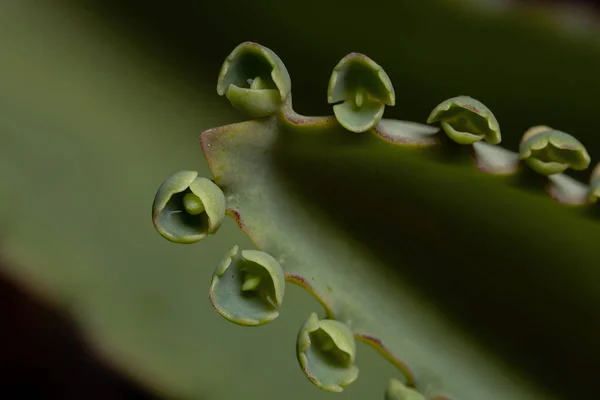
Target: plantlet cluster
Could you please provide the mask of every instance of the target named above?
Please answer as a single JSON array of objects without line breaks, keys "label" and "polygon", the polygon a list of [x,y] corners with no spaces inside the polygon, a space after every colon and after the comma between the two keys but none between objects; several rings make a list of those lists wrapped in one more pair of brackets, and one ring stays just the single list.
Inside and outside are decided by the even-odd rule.
[{"label": "plantlet cluster", "polygon": [[[290,76],[281,60],[273,51],[255,43],[241,43],[225,60],[218,78],[217,93],[227,98],[235,108],[255,119],[202,132],[201,145],[214,177],[212,181],[192,171],[178,171],[159,187],[152,209],[154,227],[164,238],[177,243],[194,243],[217,231],[225,215],[230,214],[259,250],[241,250],[235,245],[216,268],[208,295],[217,313],[237,325],[258,326],[275,320],[284,298],[286,281],[298,284],[315,296],[324,307],[324,315],[310,314],[297,337],[297,357],[302,371],[311,382],[325,390],[337,392],[357,379],[356,339],[372,345],[400,369],[397,377],[392,377],[384,398],[400,400],[453,400],[510,399],[529,400],[554,397],[482,351],[450,323],[424,303],[422,295],[408,280],[386,278],[383,264],[433,265],[436,259],[422,249],[454,256],[485,270],[487,261],[465,257],[471,238],[458,238],[454,248],[440,237],[435,220],[411,216],[399,203],[426,200],[447,178],[434,173],[460,174],[446,165],[474,165],[496,185],[519,188],[523,180],[548,192],[557,202],[589,211],[600,196],[600,168],[595,169],[587,186],[563,174],[567,169],[585,170],[592,161],[583,144],[569,134],[547,126],[534,126],[524,134],[517,153],[498,146],[501,141],[500,125],[490,109],[477,100],[463,95],[443,101],[433,109],[426,124],[382,118],[386,107],[395,105],[395,91],[384,69],[365,55],[351,52],[332,71],[326,98],[333,107],[333,117],[302,117],[292,109]],[[399,240],[394,258],[394,232],[403,229],[416,236],[414,254],[402,253],[406,248]],[[420,165],[431,180],[420,198],[413,189],[425,181],[418,177]],[[387,210],[390,220],[406,223],[406,227],[386,227],[380,210]],[[482,231],[472,233],[486,242],[485,221],[481,221]],[[587,256],[580,252],[569,259],[576,264]],[[481,179],[469,170],[463,179]],[[592,292],[587,288],[580,293],[582,299]],[[374,239],[353,233],[367,231]],[[466,211],[458,205],[452,215]]]}]

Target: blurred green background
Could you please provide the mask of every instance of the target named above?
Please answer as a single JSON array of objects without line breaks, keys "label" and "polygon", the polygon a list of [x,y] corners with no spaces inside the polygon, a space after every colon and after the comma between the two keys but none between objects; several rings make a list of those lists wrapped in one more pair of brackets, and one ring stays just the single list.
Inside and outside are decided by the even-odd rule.
[{"label": "blurred green background", "polygon": [[[247,2],[232,0],[226,3],[186,0],[139,3],[131,1],[4,1],[0,7],[0,230],[2,248],[9,258],[18,261],[7,273],[57,300],[84,328],[90,340],[114,367],[167,398],[206,399],[260,398],[265,399],[324,399],[333,396],[312,386],[301,373],[295,357],[296,333],[311,311],[320,309],[316,301],[297,287],[291,286],[278,321],[260,328],[239,328],[215,314],[208,300],[208,285],[219,258],[235,243],[247,248],[252,245],[229,218],[217,235],[190,247],[166,242],[152,228],[149,205],[159,184],[176,170],[193,169],[209,175],[197,138],[202,130],[244,119],[216,94],[216,78],[222,61],[238,43],[251,39],[271,48],[284,60],[292,77],[295,107],[300,113],[329,114],[325,93],[331,69],[346,53],[359,50],[384,66],[396,88],[397,106],[386,110],[386,116],[423,122],[432,108],[443,99],[464,93],[480,99],[494,111],[503,129],[503,146],[514,149],[525,128],[544,123],[577,135],[596,159],[600,152],[598,129],[600,46],[597,28],[575,24],[571,29],[539,7],[521,7],[505,1],[385,1],[365,3],[361,1],[329,2],[305,0]],[[359,345],[360,379],[338,397],[353,399],[380,397],[394,369],[367,346]]]}]

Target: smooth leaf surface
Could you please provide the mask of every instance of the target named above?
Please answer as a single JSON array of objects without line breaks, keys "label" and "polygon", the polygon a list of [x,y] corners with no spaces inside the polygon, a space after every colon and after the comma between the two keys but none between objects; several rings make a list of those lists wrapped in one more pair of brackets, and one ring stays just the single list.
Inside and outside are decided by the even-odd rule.
[{"label": "smooth leaf surface", "polygon": [[[193,245],[172,244],[158,235],[149,218],[152,198],[162,181],[180,169],[198,170],[201,176],[211,177],[197,141],[201,130],[238,119],[227,100],[214,96],[215,72],[194,86],[183,84],[177,74],[155,59],[124,43],[122,36],[88,14],[71,13],[54,3],[25,0],[3,4],[0,16],[0,43],[3,49],[0,72],[0,248],[19,267],[5,272],[19,279],[34,292],[41,291],[71,312],[92,346],[116,369],[168,399],[201,400],[205,399],[326,400],[330,394],[318,390],[304,378],[295,358],[294,339],[316,301],[296,287],[288,287],[280,318],[268,326],[245,330],[226,321],[215,312],[207,297],[212,273],[225,253],[236,243],[245,249],[253,246],[228,217],[217,234]],[[375,352],[362,352],[363,365],[369,366],[362,379],[342,398],[357,400],[367,398],[373,384],[383,386],[391,370]]]},{"label": "smooth leaf surface", "polygon": [[[411,369],[418,388],[428,396],[444,395],[461,400],[554,398],[530,386],[522,372],[526,369],[544,377],[547,384],[555,371],[541,370],[549,360],[571,366],[569,371],[559,370],[564,382],[578,382],[581,394],[592,387],[590,368],[597,363],[600,344],[593,332],[599,325],[598,306],[600,302],[597,267],[600,257],[594,247],[600,233],[599,223],[555,202],[545,193],[520,187],[520,176],[499,177],[477,170],[469,156],[459,150],[450,155],[440,152],[439,146],[417,148],[390,143],[372,131],[361,135],[345,131],[331,118],[305,118],[287,110],[280,121],[273,117],[211,129],[201,134],[202,145],[218,185],[224,190],[230,212],[258,247],[278,259],[289,278],[316,294],[334,317],[351,327],[356,336],[366,341],[379,342],[390,351],[392,360]],[[398,123],[413,138],[427,128]],[[473,335],[497,352],[493,355],[482,348]]]}]

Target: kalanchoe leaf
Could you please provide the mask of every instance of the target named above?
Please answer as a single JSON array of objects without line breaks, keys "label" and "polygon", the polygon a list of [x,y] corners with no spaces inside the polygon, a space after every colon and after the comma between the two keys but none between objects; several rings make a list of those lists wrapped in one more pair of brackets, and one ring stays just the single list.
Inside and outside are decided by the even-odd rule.
[{"label": "kalanchoe leaf", "polygon": [[152,208],[152,217],[155,228],[164,238],[177,243],[194,243],[217,231],[221,224],[225,215],[226,203],[224,195],[220,188],[208,178],[198,177],[198,173],[194,171],[179,171],[167,179],[159,188],[155,196]]},{"label": "kalanchoe leaf", "polygon": [[334,105],[333,109],[338,122],[345,128],[354,132],[364,132],[375,126],[383,116],[385,105],[393,106],[395,102],[395,93],[389,77],[381,67],[365,55],[357,53],[351,53],[342,59],[334,69],[329,81],[328,94],[328,102]]},{"label": "kalanchoe leaf", "polygon": [[357,379],[359,370],[354,364],[356,351],[356,344],[351,330],[344,324],[338,321],[329,319],[319,320],[316,314],[312,313],[299,333],[297,341],[297,353],[298,359],[304,373],[311,382],[322,389],[334,392],[341,392],[345,386],[349,385]]},{"label": "kalanchoe leaf", "polygon": [[530,129],[525,133],[521,142],[519,151],[520,155],[520,159],[525,161],[530,168],[543,175],[550,175],[563,172],[569,168],[577,170],[585,170],[589,165],[591,161],[588,153],[582,143],[569,134],[564,132],[552,129],[546,126],[537,126]]},{"label": "kalanchoe leaf", "polygon": [[431,124],[436,122],[440,122],[441,127],[451,139],[460,144],[472,144],[482,139],[491,144],[497,144],[501,142],[501,135],[499,125],[495,117],[489,109],[479,101],[467,96],[459,96],[444,101],[435,107],[428,118],[427,123]]},{"label": "kalanchoe leaf", "polygon": [[[214,177],[227,196],[229,212],[255,245],[285,263],[286,279],[303,287],[323,304],[327,318],[346,322],[356,338],[376,348],[401,371],[408,386],[413,387],[430,400],[500,398],[530,400],[557,398],[527,378],[526,369],[506,368],[506,365],[549,364],[557,360],[574,367],[572,371],[548,369],[546,377],[567,377],[572,390],[579,383],[592,386],[576,375],[593,361],[594,337],[580,333],[593,331],[594,307],[598,297],[591,266],[598,257],[592,242],[597,224],[580,219],[579,211],[549,203],[547,198],[518,190],[507,182],[528,183],[523,177],[492,178],[471,167],[469,157],[486,158],[478,162],[487,170],[517,172],[519,154],[496,157],[494,146],[481,140],[469,149],[439,148],[448,144],[445,137],[409,124],[380,121],[375,128],[360,135],[350,135],[334,117],[305,117],[293,111],[288,101],[275,118],[264,118],[211,129],[201,135],[202,147]],[[319,383],[331,383],[331,371],[318,355],[336,348],[333,340],[319,341],[319,335],[307,329],[299,336],[299,359],[308,378]],[[491,343],[488,353],[465,330],[460,318],[446,318],[446,311],[468,317],[464,322],[480,321],[483,314],[499,337],[519,326],[513,352]],[[544,285],[539,285],[539,301],[532,302],[529,280],[514,280],[515,271],[536,277],[540,257],[557,268],[543,268]],[[502,258],[488,258],[485,269],[480,269],[481,259],[496,246],[500,237],[512,251]],[[508,228],[522,226],[522,218],[514,209],[528,209],[528,220],[539,228],[533,242],[525,230]],[[469,254],[460,251],[462,239],[472,226],[486,226],[470,239],[478,243]],[[452,212],[441,213],[434,194],[445,192],[444,206]],[[256,287],[256,278],[249,273],[241,289],[250,290]],[[477,299],[476,309],[462,307],[469,302],[455,301],[457,293],[464,299]],[[556,174],[548,180],[564,193],[564,182],[556,182]],[[447,303],[448,309],[441,312],[434,302]],[[498,359],[491,350],[501,350],[506,359]],[[540,335],[547,339],[542,347],[534,339]],[[313,354],[307,343],[313,343],[321,353]],[[371,218],[356,218],[367,209]],[[372,218],[373,211],[382,210],[381,218]],[[572,232],[586,232],[573,241]],[[570,346],[574,334],[580,346]],[[424,283],[415,289],[409,282]],[[488,207],[474,207],[468,201]],[[357,103],[365,102],[359,94]],[[565,258],[565,248],[572,250]]]},{"label": "kalanchoe leaf", "polygon": [[590,184],[588,192],[588,203],[596,203],[600,195],[600,163],[598,163],[592,172],[590,180]]},{"label": "kalanchoe leaf", "polygon": [[225,95],[234,107],[252,117],[258,118],[267,116],[276,112],[287,98],[291,89],[291,80],[287,70],[281,59],[271,50],[258,44],[250,42],[244,42],[236,47],[223,63],[218,80],[217,91],[220,96]]},{"label": "kalanchoe leaf", "polygon": [[220,263],[216,270],[211,283],[209,297],[214,307],[221,316],[236,324],[246,326],[256,326],[265,324],[277,318],[279,314],[278,310],[282,303],[285,289],[285,274],[278,261],[268,254],[257,250],[247,250],[239,251],[238,246],[234,246]]},{"label": "kalanchoe leaf", "polygon": [[413,389],[406,386],[401,382],[396,379],[392,378],[389,382],[387,390],[385,396],[385,400],[426,400],[424,396],[420,393]]},{"label": "kalanchoe leaf", "polygon": [[[264,119],[253,120],[208,130],[201,134],[202,147],[211,169],[226,194],[231,215],[259,249],[284,260],[287,280],[299,284],[320,301],[329,317],[352,322],[351,328],[355,337],[371,345],[383,354],[424,394],[442,394],[456,400],[498,398],[532,400],[554,398],[541,395],[517,374],[503,369],[491,358],[471,345],[472,337],[459,335],[453,322],[439,316],[421,297],[415,296],[402,271],[415,271],[410,266],[422,263],[447,279],[443,265],[458,265],[462,277],[477,283],[477,288],[470,284],[461,285],[464,296],[481,296],[480,286],[484,285],[482,300],[486,306],[499,302],[491,288],[498,288],[498,279],[506,276],[506,261],[492,258],[485,273],[469,278],[478,268],[480,257],[464,259],[464,252],[451,250],[461,246],[459,233],[468,231],[464,224],[465,217],[475,225],[485,222],[491,227],[499,216],[485,208],[470,207],[467,213],[448,213],[452,218],[447,225],[436,223],[424,213],[437,209],[424,202],[429,198],[433,204],[441,186],[447,192],[447,206],[459,211],[465,203],[464,190],[479,189],[472,195],[508,210],[529,201],[530,215],[541,226],[553,226],[544,212],[534,205],[545,201],[540,196],[502,197],[506,183],[503,179],[488,180],[480,171],[448,175],[448,166],[422,156],[431,152],[404,145],[404,138],[411,142],[422,134],[431,135],[436,127],[406,124],[381,130],[380,126],[364,134],[350,134],[331,117],[306,117],[290,112],[281,116],[287,120]],[[537,307],[527,303],[531,289],[524,284],[502,300],[511,309],[526,306],[539,321],[544,321],[544,303]],[[482,229],[473,238],[481,249],[479,255],[491,251],[497,232]],[[373,273],[384,266],[376,258],[377,254],[392,255],[389,272],[398,267],[397,274]],[[517,229],[514,236],[504,237],[513,248],[527,247],[526,235]],[[422,183],[429,188],[432,178],[434,183],[429,196],[415,196],[407,202],[407,196]],[[534,265],[517,251],[511,261],[524,270]],[[370,210],[387,210],[378,218],[358,218],[367,203]],[[549,234],[545,229],[543,243],[568,237],[563,229]],[[507,223],[518,226],[521,221],[513,212],[500,214]],[[594,253],[586,243],[578,248],[584,257]],[[427,180],[413,173],[414,168],[425,169]],[[397,225],[405,231],[400,242],[396,239]],[[324,223],[323,215],[313,211],[330,212],[328,223]],[[376,254],[363,250],[377,247],[385,243]],[[361,190],[356,190],[357,179],[361,179]],[[420,249],[412,258],[411,248]],[[454,292],[450,287],[447,292],[451,299]],[[401,134],[392,138],[390,130]],[[396,256],[409,257],[402,262]],[[545,250],[556,251],[556,245]],[[520,296],[517,302],[510,296]],[[395,314],[390,314],[390,303]],[[442,253],[430,249],[443,249]]]}]

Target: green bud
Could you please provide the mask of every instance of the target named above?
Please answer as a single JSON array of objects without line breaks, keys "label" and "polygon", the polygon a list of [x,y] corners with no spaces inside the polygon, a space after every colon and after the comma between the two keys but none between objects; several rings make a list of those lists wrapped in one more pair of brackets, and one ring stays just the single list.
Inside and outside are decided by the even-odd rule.
[{"label": "green bud", "polygon": [[342,59],[334,69],[329,81],[328,94],[328,103],[334,104],[333,109],[338,122],[346,129],[355,132],[364,132],[374,127],[382,118],[384,111],[385,105],[393,106],[395,102],[395,93],[389,77],[381,67],[365,55],[357,53],[351,53]]},{"label": "green bud", "polygon": [[289,95],[291,88],[291,80],[287,70],[281,59],[271,50],[258,44],[250,42],[244,42],[236,47],[227,58],[223,64],[218,78],[217,91],[220,96],[225,95],[235,108],[255,118],[265,117],[277,112]]},{"label": "green bud", "polygon": [[563,172],[569,168],[576,170],[584,170],[588,168],[591,161],[590,157],[583,144],[569,134],[543,126],[537,126],[530,129],[525,133],[521,142],[519,151],[520,157],[531,169],[543,175],[551,175]]},{"label": "green bud", "polygon": [[312,313],[298,335],[297,344],[297,356],[303,372],[310,381],[321,389],[334,392],[341,392],[345,386],[349,385],[357,379],[359,370],[354,364],[356,353],[356,343],[352,333],[348,326],[338,321],[329,319],[319,320],[316,314]]},{"label": "green bud", "polygon": [[197,215],[203,213],[205,209],[204,205],[199,197],[193,193],[189,192],[184,195],[183,200],[184,209],[191,215]]},{"label": "green bud", "polygon": [[168,178],[160,187],[155,196],[152,208],[152,217],[155,228],[164,238],[177,243],[194,243],[217,231],[225,217],[226,203],[224,195],[220,188],[212,181],[203,177],[198,177],[198,173],[194,171],[180,171]]},{"label": "green bud", "polygon": [[285,274],[279,263],[269,254],[255,250],[247,250],[239,251],[238,246],[234,246],[223,259],[216,270],[211,283],[209,297],[213,306],[219,314],[231,322],[245,326],[256,326],[265,324],[277,318],[279,314],[278,310],[282,303],[285,290]]},{"label": "green bud", "polygon": [[490,110],[483,104],[477,100],[467,96],[459,96],[444,101],[434,108],[427,120],[428,125],[439,121],[442,128],[451,139],[460,144],[470,145],[482,139],[491,144],[497,144],[501,142],[501,135],[498,122]]}]

